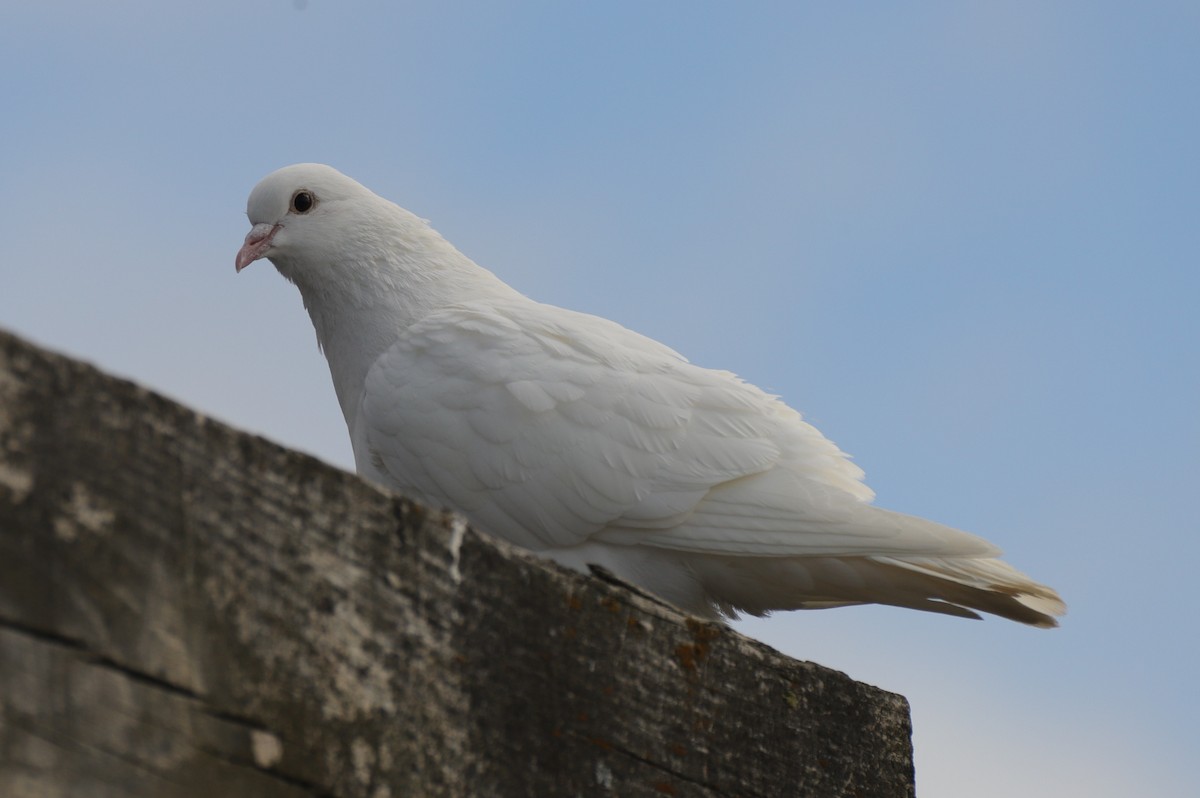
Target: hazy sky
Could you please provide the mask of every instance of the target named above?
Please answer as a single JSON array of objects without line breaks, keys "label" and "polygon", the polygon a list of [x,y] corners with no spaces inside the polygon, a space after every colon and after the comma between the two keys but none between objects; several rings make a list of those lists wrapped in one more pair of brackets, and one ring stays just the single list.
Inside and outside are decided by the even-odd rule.
[{"label": "hazy sky", "polygon": [[261,175],[293,161],[326,161],[422,216],[471,256],[534,298],[610,317],[673,346],[699,364],[733,370],[788,400],[863,465],[882,505],[976,531],[1001,545],[1015,565],[1060,589],[1071,608],[1062,629],[1047,633],[996,620],[976,623],[881,607],[787,614],[740,627],[783,651],[906,695],[913,704],[918,783],[922,797],[1193,795],[1198,734],[1195,493],[1200,482],[1200,241],[1200,3],[844,3],[568,2],[43,2],[8,0],[0,33],[0,326],[150,386],[214,416],[348,468],[352,462],[344,425],[298,294],[264,261],[235,276],[232,260],[247,230],[244,200]]}]

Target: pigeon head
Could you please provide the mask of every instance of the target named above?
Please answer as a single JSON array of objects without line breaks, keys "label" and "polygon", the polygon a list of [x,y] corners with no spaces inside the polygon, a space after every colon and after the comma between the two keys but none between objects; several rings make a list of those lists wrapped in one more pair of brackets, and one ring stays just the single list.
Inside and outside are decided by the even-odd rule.
[{"label": "pigeon head", "polygon": [[377,355],[395,340],[397,331],[441,307],[490,295],[512,295],[516,292],[464,256],[419,217],[381,197],[330,166],[308,163],[284,167],[265,176],[250,193],[246,212],[252,226],[234,260],[238,272],[261,258],[269,259],[281,275],[298,288],[315,327],[319,344],[337,362],[336,372],[348,361],[355,367],[345,369],[356,374],[365,367],[367,355]]},{"label": "pigeon head", "polygon": [[346,220],[361,216],[361,210],[380,200],[375,194],[331,167],[321,164],[297,164],[277,170],[266,176],[253,190],[248,200],[247,215],[253,225],[236,257],[235,265],[238,272],[254,261],[266,257],[282,269],[298,258],[319,257],[322,251],[329,248],[336,232],[346,230]]}]

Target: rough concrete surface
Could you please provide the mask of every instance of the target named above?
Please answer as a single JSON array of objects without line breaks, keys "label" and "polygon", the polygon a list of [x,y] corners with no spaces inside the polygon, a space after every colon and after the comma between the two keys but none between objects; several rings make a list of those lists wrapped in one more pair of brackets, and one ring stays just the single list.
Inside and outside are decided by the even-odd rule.
[{"label": "rough concrete surface", "polygon": [[622,585],[550,566],[470,528],[456,516],[416,505],[299,453],[227,427],[137,386],[0,332],[0,796],[276,797],[531,796],[912,796],[914,789],[907,701],[814,664],[794,661],[718,625],[700,622]]}]

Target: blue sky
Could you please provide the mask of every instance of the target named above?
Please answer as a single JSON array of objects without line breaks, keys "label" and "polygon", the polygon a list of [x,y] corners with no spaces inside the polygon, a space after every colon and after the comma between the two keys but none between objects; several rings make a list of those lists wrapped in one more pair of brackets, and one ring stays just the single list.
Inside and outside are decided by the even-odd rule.
[{"label": "blue sky", "polygon": [[0,326],[134,379],[226,421],[349,468],[353,464],[341,416],[299,296],[265,261],[235,276],[232,259],[246,232],[245,196],[266,172],[295,161],[326,161],[424,217],[474,259],[535,298],[609,317],[674,346],[698,364],[729,369],[784,397],[862,464],[880,504],[972,530],[1001,544],[1014,564],[1059,588],[1072,608],[1061,630],[1042,632],[999,621],[973,623],[880,607],[786,614],[740,627],[783,651],[904,694],[912,701],[921,796],[1184,796],[1194,784],[1196,591],[1200,367],[1198,244],[1200,7],[1193,3],[486,3],[222,2],[182,5],[8,2],[0,32]]}]

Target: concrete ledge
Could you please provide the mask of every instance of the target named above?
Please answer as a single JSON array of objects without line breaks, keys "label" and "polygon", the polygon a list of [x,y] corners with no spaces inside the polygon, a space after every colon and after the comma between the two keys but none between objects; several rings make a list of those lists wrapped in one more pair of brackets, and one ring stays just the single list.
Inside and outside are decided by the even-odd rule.
[{"label": "concrete ledge", "polygon": [[381,492],[352,475],[204,417],[149,391],[0,332],[0,796],[286,797],[521,796],[912,796],[914,792],[907,701],[814,664],[794,661],[720,626],[702,623],[625,587],[551,567],[466,526],[460,519]]}]

